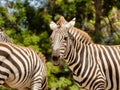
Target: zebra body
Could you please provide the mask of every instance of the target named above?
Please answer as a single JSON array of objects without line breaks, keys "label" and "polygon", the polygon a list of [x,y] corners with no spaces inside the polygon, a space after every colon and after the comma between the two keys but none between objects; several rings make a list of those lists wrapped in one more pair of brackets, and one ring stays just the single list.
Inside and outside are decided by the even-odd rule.
[{"label": "zebra body", "polygon": [[120,90],[120,49],[120,45],[110,46],[97,44],[93,43],[90,36],[88,34],[81,30],[74,27],[73,26],[75,23],[75,19],[71,20],[73,21],[68,22],[63,18],[65,17],[61,17],[58,21],[57,24],[53,22],[50,23],[50,27],[53,31],[51,36],[52,42],[52,48],[53,50],[52,55],[53,61],[55,65],[59,65],[60,61],[58,60],[63,59],[65,59],[65,61],[71,70],[73,74],[73,77],[74,79],[81,88],[88,90]]},{"label": "zebra body", "polygon": [[[84,88],[92,90],[102,90],[100,89],[107,90],[120,90],[120,70],[119,72],[120,66],[120,56],[119,58],[120,52],[120,46],[111,46],[113,47],[107,46],[93,44],[91,44],[87,46],[83,45],[81,48],[82,51],[76,52],[79,55],[74,56],[74,58],[78,58],[79,57],[80,59],[73,60],[72,62],[69,62],[71,59],[67,57],[65,58],[68,59],[67,62],[70,68],[73,72],[73,77],[78,84],[83,88]],[[74,63],[77,62],[79,63]]]},{"label": "zebra body", "polygon": [[44,62],[40,59],[43,57],[39,57],[36,52],[29,48],[19,46],[9,43],[10,44],[6,43],[0,42],[0,85],[7,86],[11,88],[15,88],[21,90],[46,90],[46,80],[45,67]]}]

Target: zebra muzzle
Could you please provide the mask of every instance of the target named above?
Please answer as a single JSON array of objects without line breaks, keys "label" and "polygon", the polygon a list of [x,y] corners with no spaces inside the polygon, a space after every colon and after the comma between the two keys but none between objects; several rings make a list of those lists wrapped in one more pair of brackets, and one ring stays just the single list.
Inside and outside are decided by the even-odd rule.
[{"label": "zebra muzzle", "polygon": [[52,61],[55,66],[58,66],[60,63],[60,57],[58,56],[54,56],[53,54],[52,59]]}]

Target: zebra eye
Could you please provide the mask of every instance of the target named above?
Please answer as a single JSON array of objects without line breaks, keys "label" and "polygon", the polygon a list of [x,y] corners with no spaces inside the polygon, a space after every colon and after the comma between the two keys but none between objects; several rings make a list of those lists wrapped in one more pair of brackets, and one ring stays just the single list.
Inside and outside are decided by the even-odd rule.
[{"label": "zebra eye", "polygon": [[66,37],[64,37],[65,42],[68,38]]}]

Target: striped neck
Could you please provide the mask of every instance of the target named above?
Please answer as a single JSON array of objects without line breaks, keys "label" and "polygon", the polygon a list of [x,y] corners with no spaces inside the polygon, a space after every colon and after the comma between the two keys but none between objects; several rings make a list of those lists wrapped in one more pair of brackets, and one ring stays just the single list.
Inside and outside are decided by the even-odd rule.
[{"label": "striped neck", "polygon": [[83,49],[82,48],[87,46],[91,44],[93,44],[93,42],[90,36],[85,32],[81,30],[74,27],[71,27],[68,32],[69,36],[69,40],[67,48],[66,46],[67,49],[65,53],[65,60],[66,60],[68,65],[70,65],[74,62],[71,62],[76,60],[76,57],[78,60],[78,57],[74,55],[78,55],[78,52],[82,52]]},{"label": "striped neck", "polygon": [[75,62],[78,60],[78,52],[82,52],[81,53],[85,50],[83,50],[85,46],[86,47],[87,46],[82,43],[80,43],[76,40],[71,40],[69,43],[69,44],[67,48],[67,52],[66,50],[65,57],[66,63],[70,66]]},{"label": "striped neck", "polygon": [[91,67],[90,63],[91,65],[92,61],[88,56],[90,55],[89,49],[89,45],[87,45],[80,43],[76,40],[74,40],[70,46],[70,47],[65,58],[65,61],[66,63],[69,67],[73,74],[73,77],[76,82],[81,86],[82,86],[82,84],[86,81],[86,77],[87,78],[85,74],[86,74],[86,72],[88,73],[87,74],[91,73],[89,72],[86,71],[88,71],[89,71]]},{"label": "striped neck", "polygon": [[[94,44],[93,43],[91,39],[89,35],[88,37],[88,34],[79,30],[78,28],[77,31],[76,29],[75,32],[74,33],[71,29],[71,33],[69,30],[70,35],[70,39],[71,38],[67,47],[67,50],[65,54],[65,60],[72,72],[77,75],[80,74],[80,71],[76,71],[76,67],[82,68],[83,67],[82,63],[83,64],[87,58],[88,54],[91,54],[87,52],[90,52],[86,49],[88,49],[90,44]],[[90,62],[90,61],[91,60],[87,61]],[[77,63],[78,61],[79,63],[80,64]],[[78,34],[80,35],[75,35]],[[74,28],[75,30],[76,28]]]},{"label": "striped neck", "polygon": [[74,27],[71,27],[68,32],[69,32],[70,35],[77,41],[81,43],[87,45],[85,44],[89,44],[93,43],[93,42],[90,36],[85,32],[81,30]]}]

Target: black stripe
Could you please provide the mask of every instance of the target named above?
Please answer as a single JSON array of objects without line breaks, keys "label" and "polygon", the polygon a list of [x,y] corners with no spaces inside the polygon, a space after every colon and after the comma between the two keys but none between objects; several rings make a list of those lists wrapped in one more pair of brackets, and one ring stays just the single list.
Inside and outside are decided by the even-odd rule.
[{"label": "black stripe", "polygon": [[85,59],[85,67],[82,74],[82,78],[86,73],[86,71],[87,71],[89,67],[88,68],[88,63],[90,60],[89,56],[88,55],[88,48],[86,46],[85,50],[86,48],[86,55],[84,61]]},{"label": "black stripe", "polygon": [[69,55],[68,59],[69,57],[69,63],[68,61],[70,67],[72,65],[75,63],[76,63],[77,60],[73,58],[75,57],[75,56],[73,52],[71,50]]},{"label": "black stripe", "polygon": [[[111,83],[111,85],[110,90],[113,88],[113,84],[112,75],[113,71],[112,73],[112,67],[108,57],[106,52],[108,51],[103,50],[105,49],[101,47],[101,48],[103,51],[103,53],[105,57],[108,67],[109,73],[108,73],[110,77]],[[108,49],[107,46],[106,49]]]},{"label": "black stripe", "polygon": [[[87,76],[80,82],[83,83],[88,79],[89,79],[86,84],[86,86],[89,84],[93,77],[95,73],[96,69],[95,67],[94,69],[94,65],[95,65],[93,61],[93,57],[92,55],[90,59],[90,56],[89,59],[87,58],[89,60],[92,60],[92,63],[90,64],[92,64],[90,68],[89,66],[90,69]],[[92,50],[93,49],[89,48],[91,54],[92,54]],[[92,69],[93,71],[93,72],[91,76],[90,76]],[[84,87],[85,87],[85,86],[84,85]]]},{"label": "black stripe", "polygon": [[[18,63],[15,62],[14,57],[13,59],[11,55],[10,57],[10,53],[9,55],[6,51],[0,50],[0,55],[2,55],[6,57],[12,64],[13,62],[13,64],[18,70],[19,74],[19,78],[20,80],[21,73],[21,69]],[[2,46],[6,48],[10,51],[11,51],[12,54],[18,58],[20,57],[17,57],[16,53],[14,53],[14,52],[11,47],[13,46],[8,46],[13,44],[9,44],[9,45],[5,43],[0,43],[0,46]]]},{"label": "black stripe", "polygon": [[33,58],[34,60],[32,53],[33,52],[29,49],[27,50],[30,56],[29,57],[30,64],[28,64],[29,70],[30,71],[34,71],[34,64],[33,60],[34,62]]},{"label": "black stripe", "polygon": [[[96,89],[101,90],[105,90],[104,85],[104,81],[98,81],[92,86],[95,87],[94,90],[98,90]],[[96,86],[97,84],[97,88]],[[99,79],[99,78],[98,77],[98,79]]]},{"label": "black stripe", "polygon": [[5,76],[9,77],[9,74],[7,72],[3,71],[0,70],[0,74],[4,75]]},{"label": "black stripe", "polygon": [[[79,52],[76,52],[77,48],[76,44],[76,40],[74,40],[73,43],[75,45],[70,45],[71,47],[70,53],[71,52],[69,55],[71,57],[69,58],[70,62],[69,66],[73,65],[74,64],[78,61],[78,54],[77,53]],[[74,71],[78,68],[74,69],[73,68],[73,72],[76,72]],[[74,47],[74,48],[73,49],[73,47]],[[75,53],[74,54],[74,52],[75,52]]]},{"label": "black stripe", "polygon": [[[24,80],[26,76],[27,77],[28,74],[27,73],[26,66],[24,60],[18,55],[17,54],[17,53],[14,53],[15,55],[18,59],[23,65],[25,71],[23,72],[25,73],[23,78]],[[18,51],[19,54],[20,53],[22,55],[27,62],[27,65],[28,63],[29,65],[28,60],[24,54],[23,52],[22,54],[23,49],[19,47],[16,47],[12,45],[14,48],[14,49]],[[21,74],[23,75],[22,72]],[[19,49],[18,50],[18,48],[19,48]],[[20,78],[19,77],[19,79],[20,79]],[[22,81],[21,80],[21,82],[22,82]]]},{"label": "black stripe", "polygon": [[68,52],[66,54],[68,55],[65,56],[65,60],[67,60],[71,51],[71,47],[73,46],[70,45],[69,51],[65,51]]},{"label": "black stripe", "polygon": [[[114,59],[112,52],[111,54],[111,49],[110,51],[108,47],[107,49],[111,57],[111,59],[114,65],[113,67],[115,67],[115,70],[114,70],[116,73],[116,77],[115,75],[117,86],[117,90],[119,90],[119,75],[118,71],[119,71],[116,63],[117,63]],[[114,49],[112,47],[112,49],[114,52],[115,53]],[[117,61],[119,60],[118,58]],[[116,57],[118,57],[117,55]],[[112,79],[114,79],[113,77]],[[112,89],[112,88],[111,87],[111,89]]]},{"label": "black stripe", "polygon": [[[97,77],[96,77],[92,80],[91,78],[92,81],[90,85],[90,90],[93,90],[91,89],[92,87],[93,85],[94,87],[95,81],[99,78]],[[94,71],[93,76],[96,72],[96,71],[94,68]],[[96,67],[97,69],[97,66]]]},{"label": "black stripe", "polygon": [[42,86],[43,90],[45,90],[47,86],[47,82],[46,77],[45,77],[42,83]]},{"label": "black stripe", "polygon": [[[102,50],[101,47],[99,48],[97,48],[99,53],[99,57],[101,61],[102,68],[105,75],[106,78],[106,72],[105,74],[106,71],[104,62],[102,54]],[[108,84],[108,82],[106,82],[106,87]],[[101,69],[100,68],[100,70],[101,70]],[[101,71],[101,73],[102,73],[102,72]]]},{"label": "black stripe", "polygon": [[[89,71],[88,76],[89,79],[86,85],[88,85],[91,81],[93,78],[93,77],[95,74],[97,66],[93,61],[94,60],[94,56],[91,56],[91,57],[92,63],[90,64],[92,64]],[[90,50],[91,55],[92,55],[92,49],[90,47],[89,51]],[[90,77],[89,75],[92,73],[92,75]],[[91,72],[93,69],[93,73]],[[93,84],[92,82],[91,84]]]},{"label": "black stripe", "polygon": [[[120,78],[119,75],[118,71],[119,73],[118,66],[116,70],[116,74],[117,86],[117,90],[119,90],[120,89],[119,86],[120,82],[119,81]],[[120,66],[120,61],[118,57],[120,56],[117,56],[117,52],[116,54],[117,51],[118,50],[113,48],[116,59],[117,58],[117,62],[115,63],[119,62],[118,63]],[[118,65],[115,65],[115,69],[116,67]]]},{"label": "black stripe", "polygon": [[4,78],[0,78],[0,81],[5,81],[5,79]]},{"label": "black stripe", "polygon": [[5,63],[1,61],[0,62],[0,66],[7,68],[11,73],[15,74],[12,67],[9,66],[11,65],[8,65]]},{"label": "black stripe", "polygon": [[0,55],[6,57],[6,58],[10,56],[9,55],[6,51],[0,50]]},{"label": "black stripe", "polygon": [[83,65],[83,61],[84,51],[84,45],[81,50],[80,56],[79,63],[74,67],[75,69],[81,65],[82,66],[78,69],[77,76],[79,76]]},{"label": "black stripe", "polygon": [[20,80],[22,74],[21,71],[22,71],[21,68],[18,63],[17,64],[11,56],[9,56],[8,59],[12,64],[13,62],[13,66],[14,64],[17,69],[19,74],[18,76],[20,78],[17,80]]}]

